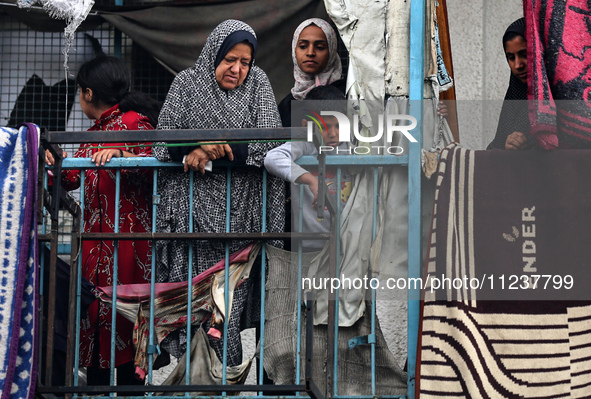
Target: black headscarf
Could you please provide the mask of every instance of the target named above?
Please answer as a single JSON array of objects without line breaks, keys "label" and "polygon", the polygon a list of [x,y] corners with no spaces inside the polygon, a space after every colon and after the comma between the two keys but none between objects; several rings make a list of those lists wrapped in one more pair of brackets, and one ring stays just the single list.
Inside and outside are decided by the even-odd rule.
[{"label": "black headscarf", "polygon": [[[505,149],[505,143],[508,135],[516,131],[522,132],[527,135],[530,129],[527,100],[527,84],[522,82],[511,73],[509,86],[506,93],[499,120],[495,137],[491,143],[487,146],[487,149],[499,148],[500,149]],[[525,38],[525,18],[520,18],[512,23],[506,30],[503,36],[503,51],[505,51],[505,43],[517,35],[519,35]]]},{"label": "black headscarf", "polygon": [[250,65],[252,68],[256,54],[258,45],[257,40],[254,35],[250,32],[245,30],[240,30],[232,33],[225,38],[217,53],[216,58],[214,64],[214,68],[218,68],[217,67],[225,56],[230,50],[233,46],[239,43],[245,42],[251,45],[253,49],[252,54]]},{"label": "black headscarf", "polygon": [[512,38],[516,34],[521,36],[525,38],[525,18],[523,17],[511,23],[504,33],[502,40],[503,46],[503,51],[505,50],[505,46],[506,42]]}]

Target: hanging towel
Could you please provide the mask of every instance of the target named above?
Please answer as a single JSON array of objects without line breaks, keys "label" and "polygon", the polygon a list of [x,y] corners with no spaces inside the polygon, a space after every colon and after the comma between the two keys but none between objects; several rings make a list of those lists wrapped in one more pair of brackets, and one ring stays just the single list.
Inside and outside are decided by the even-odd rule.
[{"label": "hanging towel", "polygon": [[18,129],[0,128],[0,232],[2,236],[0,270],[0,296],[3,300],[0,304],[0,383],[1,399],[16,398],[33,398],[37,373],[36,359],[38,326],[38,295],[36,215],[36,200],[39,130],[36,125],[26,124]]},{"label": "hanging towel", "polygon": [[528,75],[530,110],[531,134],[538,146],[544,149],[565,148],[591,148],[591,68],[591,29],[588,23],[591,8],[587,0],[524,0],[524,13],[526,21],[526,33],[528,57]]}]

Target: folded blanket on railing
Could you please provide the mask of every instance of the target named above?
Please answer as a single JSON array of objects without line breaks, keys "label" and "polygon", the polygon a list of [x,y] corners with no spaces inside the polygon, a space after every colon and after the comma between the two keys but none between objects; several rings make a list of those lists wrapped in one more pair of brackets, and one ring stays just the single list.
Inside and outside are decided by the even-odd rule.
[{"label": "folded blanket on railing", "polygon": [[[222,337],[224,318],[230,314],[234,289],[248,277],[254,261],[260,250],[260,244],[256,243],[248,246],[230,255],[229,296],[230,309],[226,312],[224,298],[225,260],[223,260],[192,279],[191,324],[198,325],[211,316],[210,327],[207,334],[218,339]],[[135,323],[133,340],[136,351],[135,361],[136,372],[142,379],[148,369],[147,349],[149,344],[151,284],[131,284],[117,286],[117,311],[129,320]],[[154,314],[154,329],[155,345],[157,345],[173,331],[187,325],[188,295],[188,282],[176,282],[174,283],[156,283],[153,300]],[[112,303],[113,297],[113,287],[99,287],[99,298],[105,302]]]},{"label": "folded blanket on railing", "polygon": [[527,27],[529,96],[530,104],[530,119],[532,126],[530,131],[539,146],[546,149],[557,148],[591,148],[591,70],[589,66],[591,62],[591,31],[589,27],[590,3],[586,0],[569,0],[565,1],[545,0],[524,0],[524,9]]},{"label": "folded blanket on railing", "polygon": [[29,399],[34,396],[37,367],[36,362],[38,323],[38,300],[36,214],[36,193],[39,132],[36,125],[27,124],[18,130],[7,128],[0,128],[0,233],[2,237],[0,261],[0,330],[0,383],[1,399],[14,398],[24,398]]},{"label": "folded blanket on railing", "polygon": [[453,145],[442,152],[440,161],[428,264],[424,281],[428,281],[421,323],[421,346],[417,372],[421,397],[575,397],[588,392],[591,382],[591,292],[588,288],[591,247],[587,244],[591,231],[591,198],[589,194],[591,154],[588,150],[540,151],[469,151]]}]

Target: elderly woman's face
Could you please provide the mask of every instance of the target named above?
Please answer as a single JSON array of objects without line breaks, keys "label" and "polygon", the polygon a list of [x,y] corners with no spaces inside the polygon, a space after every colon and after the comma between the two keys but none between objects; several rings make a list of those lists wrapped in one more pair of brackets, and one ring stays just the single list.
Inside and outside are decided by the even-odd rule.
[{"label": "elderly woman's face", "polygon": [[252,59],[252,48],[249,44],[243,43],[238,43],[231,48],[217,67],[215,71],[216,80],[220,88],[224,90],[230,90],[234,89],[243,83],[248,73]]},{"label": "elderly woman's face", "polygon": [[295,54],[297,63],[300,69],[304,72],[312,75],[316,75],[322,72],[326,66],[329,60],[329,50],[327,38],[323,31],[315,25],[310,25],[301,31],[295,50]]}]

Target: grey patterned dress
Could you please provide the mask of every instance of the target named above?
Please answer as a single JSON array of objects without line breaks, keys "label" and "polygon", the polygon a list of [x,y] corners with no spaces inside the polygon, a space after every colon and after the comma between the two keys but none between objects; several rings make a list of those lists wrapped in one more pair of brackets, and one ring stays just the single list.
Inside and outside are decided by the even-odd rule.
[{"label": "grey patterned dress", "polygon": [[[268,128],[281,126],[273,92],[266,74],[258,67],[251,65],[249,73],[241,85],[230,91],[223,90],[216,84],[214,63],[217,53],[225,38],[234,31],[243,30],[254,34],[252,28],[241,21],[226,20],[212,31],[194,67],[182,71],[174,79],[159,117],[158,129]],[[162,170],[158,176],[158,193],[161,197],[157,213],[157,231],[162,232],[189,232],[189,206],[193,207],[193,232],[226,232],[226,168],[216,170],[214,161],[214,170],[203,175],[194,172],[194,197],[189,199],[189,174],[181,170]],[[247,147],[246,165],[251,167],[232,170],[231,185],[231,207],[230,232],[260,232],[262,227],[263,162],[266,154],[277,143],[249,143]],[[157,260],[157,282],[187,281],[188,277],[188,249],[191,242],[186,240],[158,242],[156,246]],[[248,281],[235,291],[230,324],[228,365],[240,364],[242,357],[239,332],[240,317],[252,282]],[[268,175],[267,186],[267,232],[282,232],[284,227],[284,185],[280,179]],[[203,272],[225,257],[225,243],[220,241],[193,241],[193,275]],[[171,161],[171,154],[166,147],[154,147],[153,153],[160,161]],[[246,245],[246,241],[232,241],[230,247],[231,253]],[[211,342],[219,356],[221,352],[221,341]],[[175,355],[181,353],[172,344],[167,347]],[[181,333],[181,347],[184,340]]]}]

